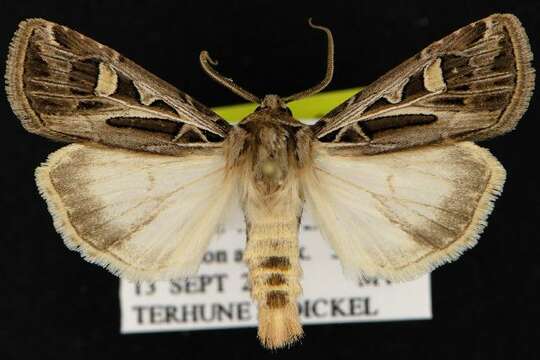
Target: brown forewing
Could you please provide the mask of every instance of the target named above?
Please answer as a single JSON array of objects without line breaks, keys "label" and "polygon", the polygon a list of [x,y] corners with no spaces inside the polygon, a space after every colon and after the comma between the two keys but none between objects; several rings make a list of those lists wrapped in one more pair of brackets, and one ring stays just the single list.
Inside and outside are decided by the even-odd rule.
[{"label": "brown forewing", "polygon": [[358,153],[371,154],[389,151],[448,140],[481,140],[498,135],[513,129],[527,108],[534,86],[534,70],[531,66],[532,55],[526,33],[516,17],[508,14],[496,14],[464,27],[434,43],[400,65],[333,110],[316,123],[312,129],[317,139],[333,148],[351,150]]},{"label": "brown forewing", "polygon": [[231,127],[215,113],[186,94],[153,75],[113,50],[66,27],[40,19],[31,19],[22,22],[11,43],[7,64],[6,79],[8,97],[12,107],[26,129],[31,132],[57,140],[72,142],[91,141],[131,149],[170,154],[178,154],[198,148],[213,148],[220,145]]}]

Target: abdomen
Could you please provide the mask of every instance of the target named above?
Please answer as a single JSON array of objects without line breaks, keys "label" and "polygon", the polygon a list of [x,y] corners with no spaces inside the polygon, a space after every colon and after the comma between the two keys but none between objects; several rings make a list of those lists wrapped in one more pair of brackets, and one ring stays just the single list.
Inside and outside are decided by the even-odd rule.
[{"label": "abdomen", "polygon": [[256,193],[247,192],[244,205],[247,227],[247,242],[244,259],[249,269],[249,274],[252,298],[258,303],[259,321],[258,335],[263,345],[269,348],[278,348],[292,343],[299,339],[303,333],[298,314],[297,299],[301,292],[300,280],[301,270],[299,263],[298,229],[302,203],[298,195],[298,190],[296,184],[286,184],[282,190],[270,197],[262,197]]}]

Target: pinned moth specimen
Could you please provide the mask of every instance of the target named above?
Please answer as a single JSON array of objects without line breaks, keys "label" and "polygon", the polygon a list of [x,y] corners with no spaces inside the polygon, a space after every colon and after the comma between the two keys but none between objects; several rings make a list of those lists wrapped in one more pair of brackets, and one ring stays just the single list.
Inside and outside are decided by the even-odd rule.
[{"label": "pinned moth specimen", "polygon": [[283,98],[276,95],[255,96],[216,71],[207,51],[199,57],[204,70],[216,81],[259,107],[237,125],[230,125],[213,111],[113,50],[66,27],[41,19],[23,20],[12,41],[7,62],[7,96],[14,111],[27,131],[70,144],[55,152],[36,171],[37,184],[48,205],[56,227],[67,246],[118,275],[135,281],[164,279],[195,274],[217,225],[233,206],[240,205],[245,216],[247,238],[244,259],[249,269],[252,298],[258,303],[259,337],[264,347],[275,348],[293,343],[303,335],[296,301],[301,292],[298,235],[303,208],[308,208],[339,258],[345,273],[354,277],[378,277],[396,281],[412,279],[458,257],[465,250],[474,246],[505,180],[505,170],[489,151],[473,143],[511,131],[527,108],[534,86],[532,55],[526,33],[516,16],[497,13],[460,29],[421,51],[359,92],[310,126],[296,120],[286,104],[321,91],[331,80],[333,72],[333,39],[329,29],[309,23],[326,34],[329,47],[325,80],[310,89]]}]

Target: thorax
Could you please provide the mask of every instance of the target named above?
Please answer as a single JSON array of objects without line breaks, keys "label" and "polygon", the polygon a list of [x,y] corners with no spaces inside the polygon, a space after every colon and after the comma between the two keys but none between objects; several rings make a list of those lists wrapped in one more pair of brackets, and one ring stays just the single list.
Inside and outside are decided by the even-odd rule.
[{"label": "thorax", "polygon": [[245,164],[249,180],[261,195],[265,196],[273,194],[284,189],[286,183],[295,179],[298,168],[297,144],[296,133],[303,125],[299,122],[293,123],[271,113],[257,112],[252,114],[242,121],[239,126],[246,131],[245,152],[246,156]]},{"label": "thorax", "polygon": [[310,159],[311,147],[311,135],[309,127],[294,119],[286,104],[276,95],[267,95],[257,109],[241,121],[235,129],[228,146],[227,157],[229,166],[239,171],[243,207],[253,215],[258,212],[263,217],[279,217],[284,216],[289,218],[298,214],[302,206],[299,177],[299,173],[306,164],[306,159]]}]

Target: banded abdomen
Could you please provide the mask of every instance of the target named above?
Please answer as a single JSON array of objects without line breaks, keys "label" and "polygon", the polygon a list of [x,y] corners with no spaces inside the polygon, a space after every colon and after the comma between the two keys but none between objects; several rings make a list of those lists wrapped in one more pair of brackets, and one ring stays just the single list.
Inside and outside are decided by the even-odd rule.
[{"label": "banded abdomen", "polygon": [[244,208],[247,227],[247,241],[244,259],[248,267],[252,298],[258,303],[259,321],[258,335],[263,345],[269,348],[281,347],[292,343],[299,339],[303,334],[298,312],[297,299],[301,292],[300,276],[298,233],[302,206],[302,202],[299,195],[298,183],[294,177],[284,181],[277,192],[265,196],[253,186],[246,186]]},{"label": "banded abdomen", "polygon": [[298,218],[289,219],[279,218],[279,222],[248,223],[247,233],[248,237],[244,260],[248,264],[252,298],[258,303],[259,325],[258,335],[263,345],[269,348],[277,348],[292,343],[302,336],[302,328],[300,323],[296,298],[301,294],[301,287],[299,281],[301,274],[299,263],[298,232]]}]

